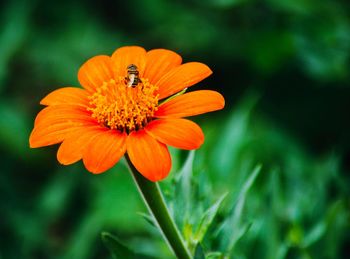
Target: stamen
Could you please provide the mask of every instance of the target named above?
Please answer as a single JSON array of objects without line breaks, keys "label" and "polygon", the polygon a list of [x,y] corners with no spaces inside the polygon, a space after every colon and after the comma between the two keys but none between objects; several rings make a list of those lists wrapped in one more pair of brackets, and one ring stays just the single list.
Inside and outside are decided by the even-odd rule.
[{"label": "stamen", "polygon": [[158,106],[158,96],[154,92],[159,88],[149,83],[148,79],[141,78],[141,82],[135,88],[129,87],[125,84],[125,77],[120,77],[116,80],[112,79],[108,82],[104,82],[102,86],[97,89],[96,92],[89,97],[90,101],[90,106],[87,110],[92,111],[92,117],[96,119],[100,124],[109,128],[118,130],[129,133],[133,131],[141,129],[150,122]]}]

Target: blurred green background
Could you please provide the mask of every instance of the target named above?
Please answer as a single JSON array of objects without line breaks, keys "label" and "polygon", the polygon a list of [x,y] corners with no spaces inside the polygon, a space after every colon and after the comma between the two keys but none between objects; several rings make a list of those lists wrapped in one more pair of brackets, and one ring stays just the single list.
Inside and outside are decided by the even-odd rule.
[{"label": "blurred green background", "polygon": [[[226,97],[225,110],[195,118],[206,134],[206,141],[202,148],[194,153],[171,149],[174,164],[172,174],[161,184],[168,202],[187,241],[191,247],[200,242],[203,252],[209,258],[339,258],[350,258],[349,204],[350,134],[350,5],[347,0],[209,0],[167,1],[163,0],[133,1],[24,1],[14,0],[0,3],[0,196],[0,258],[110,258],[110,254],[101,240],[101,231],[109,231],[134,251],[156,258],[173,258],[157,230],[144,219],[145,209],[123,161],[105,174],[93,175],[87,172],[80,163],[67,167],[59,165],[56,159],[57,146],[32,150],[28,146],[28,139],[36,113],[40,110],[39,102],[48,92],[63,86],[78,85],[76,74],[81,64],[90,57],[100,54],[111,54],[116,48],[126,45],[140,45],[147,49],[165,48],[177,51],[186,61],[198,61],[208,64],[215,73],[193,89],[216,89]],[[216,209],[204,212],[225,193],[226,197]],[[199,227],[203,214],[210,218],[204,228]]]}]

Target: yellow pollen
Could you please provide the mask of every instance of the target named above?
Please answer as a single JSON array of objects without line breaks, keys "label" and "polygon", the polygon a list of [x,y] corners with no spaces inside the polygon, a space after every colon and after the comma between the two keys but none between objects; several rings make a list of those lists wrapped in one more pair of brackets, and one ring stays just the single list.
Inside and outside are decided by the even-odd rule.
[{"label": "yellow pollen", "polygon": [[101,87],[97,88],[96,92],[89,97],[90,101],[90,107],[87,109],[92,112],[92,117],[96,119],[100,124],[109,128],[118,130],[129,133],[136,130],[142,129],[152,118],[158,106],[158,96],[156,93],[157,87],[149,83],[148,79],[141,78],[141,82],[135,87],[129,87],[126,85],[124,77],[119,77],[117,80],[112,79],[108,82],[104,82]]}]

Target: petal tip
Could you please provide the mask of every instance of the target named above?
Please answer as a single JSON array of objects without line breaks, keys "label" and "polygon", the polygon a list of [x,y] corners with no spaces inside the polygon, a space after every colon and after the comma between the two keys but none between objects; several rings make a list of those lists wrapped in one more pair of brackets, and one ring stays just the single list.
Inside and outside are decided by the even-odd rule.
[{"label": "petal tip", "polygon": [[77,77],[80,84],[88,91],[92,92],[105,81],[108,81],[113,78],[111,57],[106,55],[98,55],[89,59],[82,64],[78,71]]},{"label": "petal tip", "polygon": [[83,163],[88,172],[89,172],[96,175],[96,174],[100,174],[105,172],[111,168],[111,167],[106,169],[106,168],[99,167],[95,166],[91,167],[89,163],[87,163],[87,161],[83,159]]},{"label": "petal tip", "polygon": [[218,105],[220,108],[218,109],[223,109],[225,106],[225,100],[222,94],[221,94],[217,92],[218,96]]},{"label": "petal tip", "polygon": [[35,137],[35,131],[34,128],[29,137],[29,147],[32,148],[36,148],[41,147],[40,143],[38,141]]},{"label": "petal tip", "polygon": [[29,147],[31,148],[35,148],[39,147],[30,137],[29,142]]},{"label": "petal tip", "polygon": [[69,163],[65,160],[61,158],[58,158],[57,156],[57,161],[62,165],[67,166],[65,165],[70,165],[70,163]]},{"label": "petal tip", "polygon": [[147,179],[153,182],[156,182],[162,180],[167,177],[171,169],[171,158],[170,154],[166,145],[154,139],[151,135],[147,134],[145,130],[140,131],[131,133],[127,140],[127,155],[135,168],[141,174]]},{"label": "petal tip", "polygon": [[213,75],[213,72],[209,66],[203,63],[199,62],[190,62],[187,64],[192,64],[196,66],[199,71],[201,71],[201,73],[203,77],[203,79],[211,75],[212,73]]}]

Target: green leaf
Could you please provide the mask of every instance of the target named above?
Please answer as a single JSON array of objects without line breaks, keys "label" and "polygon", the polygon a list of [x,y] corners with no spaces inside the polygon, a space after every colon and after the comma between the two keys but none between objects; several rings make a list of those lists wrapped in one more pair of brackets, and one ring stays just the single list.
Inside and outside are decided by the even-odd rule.
[{"label": "green leaf", "polygon": [[193,163],[195,155],[195,153],[194,151],[190,151],[185,163],[180,172],[177,181],[179,184],[179,191],[184,195],[188,197],[188,196],[191,192],[191,180],[193,172]]},{"label": "green leaf", "polygon": [[223,254],[220,252],[211,252],[207,254],[205,258],[208,259],[223,259],[225,258]]},{"label": "green leaf", "polygon": [[315,225],[307,235],[306,234],[302,242],[302,246],[304,247],[308,247],[316,242],[325,234],[327,227],[325,220],[322,220],[322,221]]},{"label": "green leaf", "polygon": [[113,258],[118,259],[116,258],[127,259],[137,258],[137,255],[127,247],[119,241],[116,237],[111,234],[107,232],[102,232],[101,235],[101,237],[103,241],[106,246],[110,251],[112,254]]},{"label": "green leaf", "polygon": [[261,165],[257,165],[242,187],[237,199],[237,201],[233,209],[231,214],[223,224],[221,231],[223,232],[223,238],[224,236],[223,243],[224,251],[228,251],[230,254],[233,249],[235,245],[240,238],[247,233],[251,225],[252,224],[241,224],[241,218],[247,195],[247,194],[261,170]]},{"label": "green leaf", "polygon": [[205,259],[205,255],[202,247],[200,243],[198,243],[195,249],[194,259]]},{"label": "green leaf", "polygon": [[157,227],[157,226],[152,216],[148,214],[141,212],[137,213],[148,222],[151,226],[156,227]]},{"label": "green leaf", "polygon": [[259,166],[256,166],[252,173],[244,184],[239,194],[238,198],[237,203],[234,210],[234,216],[235,222],[239,220],[242,214],[244,204],[245,204],[246,197],[249,190],[253,184],[256,178],[261,170],[261,165],[257,165]]},{"label": "green leaf", "polygon": [[198,241],[196,242],[201,242],[203,239],[208,229],[212,223],[223,201],[227,195],[227,193],[225,193],[204,213],[200,221],[196,231],[194,235],[194,240]]},{"label": "green leaf", "polygon": [[193,164],[195,153],[194,151],[190,151],[188,157],[176,180],[175,178],[176,184],[175,188],[174,207],[174,213],[175,219],[180,228],[183,228],[185,224],[188,219],[190,211],[192,198],[191,185],[191,181],[193,173]]}]

